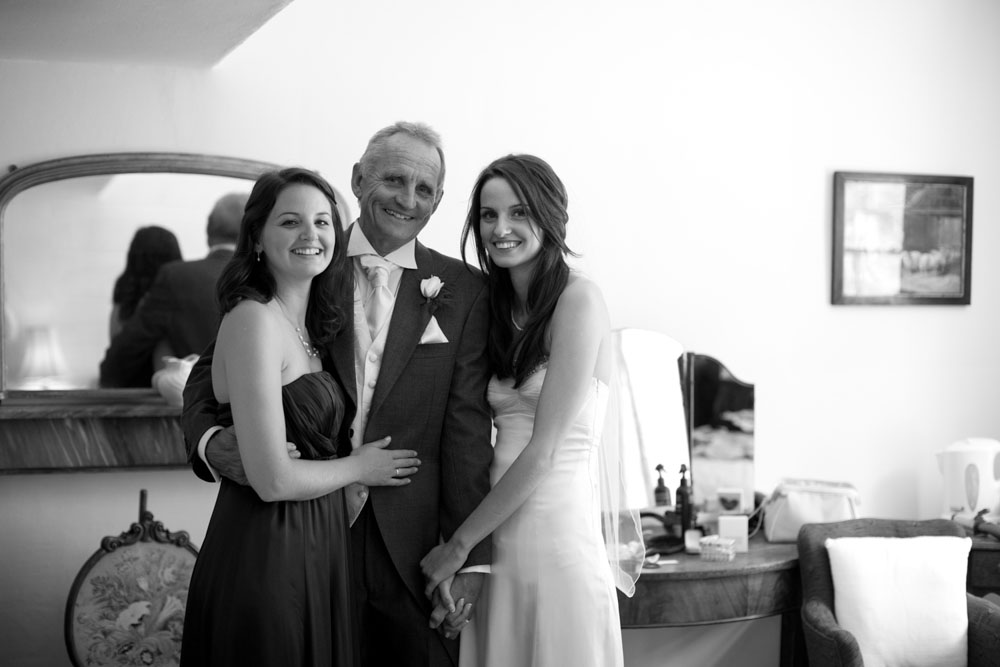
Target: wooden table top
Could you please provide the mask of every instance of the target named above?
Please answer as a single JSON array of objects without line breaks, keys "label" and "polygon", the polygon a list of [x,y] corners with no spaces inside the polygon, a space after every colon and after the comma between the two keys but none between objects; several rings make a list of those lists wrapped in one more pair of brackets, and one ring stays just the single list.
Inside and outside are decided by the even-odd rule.
[{"label": "wooden table top", "polygon": [[644,569],[637,582],[635,595],[630,599],[619,593],[619,602],[622,627],[669,627],[738,621],[796,612],[801,604],[801,590],[797,549],[795,543],[769,543],[759,534],[751,540],[749,552],[736,554],[734,560],[726,562],[703,560],[697,555],[682,553],[661,557],[660,568]]},{"label": "wooden table top", "polygon": [[[644,568],[639,580],[660,579],[682,579],[742,576],[754,573],[793,569],[798,568],[798,555],[796,543],[769,543],[759,534],[750,541],[748,553],[737,553],[732,561],[718,561],[704,560],[697,554],[678,553],[660,557],[659,568]],[[674,560],[677,564],[669,564]]]}]

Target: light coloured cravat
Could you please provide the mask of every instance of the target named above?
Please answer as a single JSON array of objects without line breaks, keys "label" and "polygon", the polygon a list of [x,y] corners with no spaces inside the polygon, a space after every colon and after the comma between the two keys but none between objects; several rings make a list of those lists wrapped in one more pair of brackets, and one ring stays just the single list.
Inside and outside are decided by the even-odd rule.
[{"label": "light coloured cravat", "polygon": [[369,294],[365,306],[366,317],[372,338],[376,338],[393,306],[393,296],[388,286],[390,270],[396,265],[392,262],[374,254],[368,254],[360,257],[360,262],[367,275],[369,283]]}]

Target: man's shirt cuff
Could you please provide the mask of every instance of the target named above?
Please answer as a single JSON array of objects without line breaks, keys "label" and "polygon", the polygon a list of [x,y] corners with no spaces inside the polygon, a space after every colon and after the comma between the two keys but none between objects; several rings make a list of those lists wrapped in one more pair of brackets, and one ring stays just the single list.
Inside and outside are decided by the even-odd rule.
[{"label": "man's shirt cuff", "polygon": [[219,431],[224,429],[220,426],[213,426],[205,432],[199,441],[197,451],[198,457],[204,462],[206,467],[216,483],[221,482],[221,476],[209,463],[206,456],[206,451],[207,443],[213,435]]}]

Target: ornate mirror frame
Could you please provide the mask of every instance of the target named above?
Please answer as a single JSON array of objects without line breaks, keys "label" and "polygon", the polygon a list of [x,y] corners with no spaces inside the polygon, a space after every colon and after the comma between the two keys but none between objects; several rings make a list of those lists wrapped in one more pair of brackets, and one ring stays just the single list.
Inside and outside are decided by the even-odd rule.
[{"label": "ornate mirror frame", "polygon": [[[4,325],[0,318],[0,473],[26,472],[117,467],[145,467],[180,466],[186,463],[177,418],[180,409],[170,406],[152,389],[7,390]],[[4,248],[6,207],[16,195],[33,186],[78,177],[138,173],[202,174],[254,180],[265,171],[281,168],[275,163],[213,155],[165,152],[133,152],[84,155],[44,161],[20,168],[12,166],[0,182],[0,257]],[[0,305],[5,297],[7,276],[0,266]]]}]

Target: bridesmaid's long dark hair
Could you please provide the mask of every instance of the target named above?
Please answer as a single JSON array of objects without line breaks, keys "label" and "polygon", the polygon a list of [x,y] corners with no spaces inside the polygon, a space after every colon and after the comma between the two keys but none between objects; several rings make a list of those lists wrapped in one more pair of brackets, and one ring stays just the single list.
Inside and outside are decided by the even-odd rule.
[{"label": "bridesmaid's long dark hair", "polygon": [[[488,353],[493,370],[500,378],[514,377],[517,387],[549,356],[545,341],[545,331],[567,282],[570,270],[566,260],[567,255],[575,255],[566,244],[566,234],[568,198],[564,185],[549,164],[536,156],[525,154],[512,154],[495,160],[482,171],[474,185],[467,217],[461,237],[461,252],[464,260],[469,236],[474,239],[479,266],[487,276],[490,293],[491,322]],[[529,315],[520,340],[516,341],[512,318],[514,293],[508,270],[496,266],[489,257],[479,231],[481,195],[484,185],[493,178],[501,178],[508,183],[527,210],[528,217],[541,229],[541,249],[535,263],[526,306]]]},{"label": "bridesmaid's long dark hair", "polygon": [[306,313],[306,326],[313,344],[321,351],[325,350],[324,344],[336,337],[346,326],[345,308],[353,303],[353,275],[347,257],[347,243],[334,192],[328,182],[316,173],[302,168],[294,167],[265,173],[256,181],[247,201],[235,253],[221,274],[217,284],[217,298],[222,315],[226,313],[242,300],[250,299],[263,303],[269,302],[275,296],[276,288],[274,277],[269,268],[267,254],[260,254],[259,261],[253,247],[259,242],[263,229],[280,193],[292,184],[302,184],[316,187],[330,202],[336,245],[331,262],[323,272],[313,278]]}]

